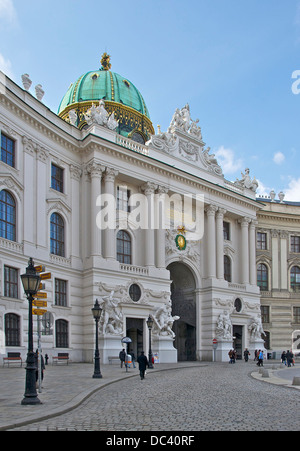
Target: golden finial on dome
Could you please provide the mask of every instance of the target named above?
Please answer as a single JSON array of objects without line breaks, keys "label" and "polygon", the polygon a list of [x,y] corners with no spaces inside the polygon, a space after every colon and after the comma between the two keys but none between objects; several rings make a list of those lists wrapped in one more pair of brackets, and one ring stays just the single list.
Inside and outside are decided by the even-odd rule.
[{"label": "golden finial on dome", "polygon": [[111,69],[110,56],[111,55],[109,55],[105,52],[102,56],[101,60],[102,70],[103,70],[107,71]]}]

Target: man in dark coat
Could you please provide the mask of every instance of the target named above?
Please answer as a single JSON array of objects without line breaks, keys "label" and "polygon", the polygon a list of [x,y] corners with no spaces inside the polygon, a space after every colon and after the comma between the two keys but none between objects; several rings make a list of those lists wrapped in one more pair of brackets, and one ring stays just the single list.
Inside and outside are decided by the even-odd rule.
[{"label": "man in dark coat", "polygon": [[138,357],[137,361],[139,365],[139,368],[141,380],[143,380],[145,376],[146,367],[148,366],[149,369],[149,363],[147,358],[144,354],[144,351],[142,351],[140,356]]},{"label": "man in dark coat", "polygon": [[126,355],[125,349],[123,349],[119,354],[120,361],[121,367],[121,368],[123,367],[123,363],[125,363]]}]

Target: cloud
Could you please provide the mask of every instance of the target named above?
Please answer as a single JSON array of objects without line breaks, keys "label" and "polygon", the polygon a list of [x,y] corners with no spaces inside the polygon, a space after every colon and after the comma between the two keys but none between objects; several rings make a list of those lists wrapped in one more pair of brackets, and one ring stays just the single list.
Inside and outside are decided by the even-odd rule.
[{"label": "cloud", "polygon": [[7,22],[11,25],[13,25],[17,23],[17,15],[13,2],[13,0],[0,0],[0,21],[4,21],[3,20]]},{"label": "cloud", "polygon": [[269,196],[269,195],[272,190],[270,187],[268,187],[261,182],[261,181],[257,179],[258,184],[257,195],[259,197],[265,196]]},{"label": "cloud", "polygon": [[242,169],[243,167],[243,161],[240,159],[236,159],[235,156],[234,152],[232,149],[226,148],[222,145],[215,153],[215,155],[225,174],[233,174],[237,171]]},{"label": "cloud", "polygon": [[281,165],[285,160],[285,156],[282,152],[278,152],[274,155],[273,160],[277,165]]},{"label": "cloud", "polygon": [[4,58],[4,57],[0,52],[0,71],[1,71],[10,78],[13,78],[12,64],[11,64],[10,60]]},{"label": "cloud", "polygon": [[285,200],[288,201],[296,202],[300,202],[300,178],[296,179],[292,177],[289,183],[289,186],[287,190],[285,190]]}]

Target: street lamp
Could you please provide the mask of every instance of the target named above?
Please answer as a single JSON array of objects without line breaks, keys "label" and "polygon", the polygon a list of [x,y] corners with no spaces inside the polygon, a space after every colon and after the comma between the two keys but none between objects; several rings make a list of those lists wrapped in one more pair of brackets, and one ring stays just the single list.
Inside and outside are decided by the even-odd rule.
[{"label": "street lamp", "polygon": [[28,350],[26,364],[26,378],[25,391],[24,398],[21,403],[23,405],[31,405],[40,404],[41,402],[38,397],[36,389],[36,367],[35,356],[33,350],[33,328],[32,305],[34,296],[37,292],[39,288],[40,282],[40,276],[36,272],[32,258],[30,258],[26,270],[25,274],[21,275],[21,279],[26,296],[29,304],[28,327]]},{"label": "street lamp", "polygon": [[154,321],[152,317],[149,315],[147,322],[147,324],[149,331],[149,369],[153,369],[153,365],[152,360],[153,358],[151,346],[151,333]]},{"label": "street lamp", "polygon": [[102,375],[100,369],[100,358],[98,342],[99,340],[98,333],[99,325],[99,321],[101,316],[102,310],[98,302],[98,300],[96,300],[96,301],[93,308],[91,309],[95,320],[96,326],[96,347],[95,352],[94,367],[94,371],[93,378],[102,378]]}]

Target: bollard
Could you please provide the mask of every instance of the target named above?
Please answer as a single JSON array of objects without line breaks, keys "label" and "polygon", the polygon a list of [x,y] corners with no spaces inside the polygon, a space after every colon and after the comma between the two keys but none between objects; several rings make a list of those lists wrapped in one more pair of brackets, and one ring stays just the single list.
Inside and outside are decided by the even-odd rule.
[{"label": "bollard", "polygon": [[262,375],[263,378],[269,378],[270,376],[269,375],[269,371],[267,370],[263,370]]},{"label": "bollard", "polygon": [[300,377],[294,377],[293,380],[293,384],[291,385],[296,386],[300,386]]}]

